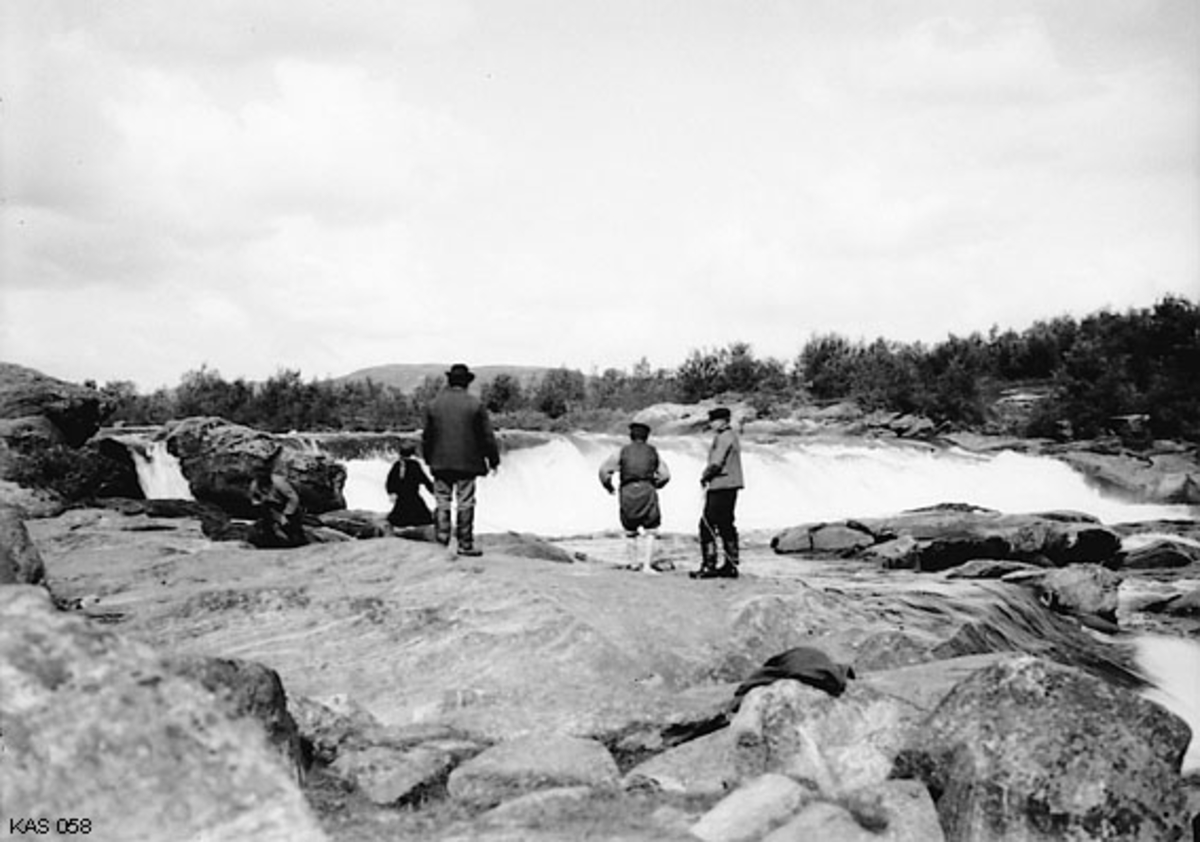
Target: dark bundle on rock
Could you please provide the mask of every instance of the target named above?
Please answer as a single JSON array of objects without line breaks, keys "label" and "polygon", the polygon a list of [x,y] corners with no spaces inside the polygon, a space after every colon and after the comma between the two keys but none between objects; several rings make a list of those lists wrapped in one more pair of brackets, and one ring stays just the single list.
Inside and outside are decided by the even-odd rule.
[{"label": "dark bundle on rock", "polygon": [[770,658],[735,690],[732,709],[736,711],[746,693],[755,688],[767,685],[782,679],[791,679],[825,691],[834,697],[839,696],[845,691],[847,679],[856,678],[853,666],[835,663],[827,654],[817,648],[800,646],[793,648]]}]

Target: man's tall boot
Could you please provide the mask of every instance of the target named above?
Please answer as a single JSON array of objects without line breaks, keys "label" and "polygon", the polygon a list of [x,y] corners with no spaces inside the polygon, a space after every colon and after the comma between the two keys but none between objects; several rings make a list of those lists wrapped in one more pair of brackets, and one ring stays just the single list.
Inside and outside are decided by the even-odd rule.
[{"label": "man's tall boot", "polygon": [[482,551],[475,548],[473,538],[474,506],[460,507],[457,512],[456,524],[457,546],[457,555],[477,557],[482,555]]},{"label": "man's tall boot", "polygon": [[736,529],[731,529],[728,534],[722,536],[722,545],[725,557],[725,564],[717,570],[719,576],[725,578],[739,578],[739,539]]},{"label": "man's tall boot", "polygon": [[689,578],[698,579],[716,578],[717,574],[718,554],[715,537],[706,522],[702,521],[700,526],[701,562],[700,569],[689,573]]},{"label": "man's tall boot", "polygon": [[438,543],[444,546],[449,546],[451,535],[451,511],[449,507],[437,507],[435,514],[435,538]]}]

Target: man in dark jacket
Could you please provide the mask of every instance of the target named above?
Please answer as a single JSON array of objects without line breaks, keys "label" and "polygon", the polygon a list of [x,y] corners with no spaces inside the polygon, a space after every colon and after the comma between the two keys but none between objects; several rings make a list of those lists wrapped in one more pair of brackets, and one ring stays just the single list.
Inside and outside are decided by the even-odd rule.
[{"label": "man in dark jacket", "polygon": [[423,455],[434,476],[435,516],[435,537],[441,543],[448,546],[451,535],[451,505],[456,502],[455,529],[458,555],[477,556],[482,552],[474,547],[474,521],[476,478],[498,468],[500,459],[497,443],[487,411],[478,398],[466,391],[475,376],[466,365],[456,362],[446,374],[447,386],[425,409],[422,439]]},{"label": "man in dark jacket", "polygon": [[[730,410],[725,407],[717,407],[709,411],[709,422],[715,434],[709,449],[707,462],[701,476],[701,483],[705,489],[705,504],[699,527],[702,557],[700,569],[689,574],[693,578],[737,578],[739,574],[739,538],[735,523],[735,510],[738,492],[744,485],[738,436],[732,428]],[[718,567],[718,536],[725,556],[724,564]]]},{"label": "man in dark jacket", "polygon": [[[648,443],[650,429],[647,424],[635,421],[629,425],[630,442],[604,462],[599,469],[599,481],[610,494],[617,493],[613,485],[613,476],[619,474],[620,483],[619,504],[619,519],[625,531],[629,566],[645,573],[656,573],[653,563],[654,544],[661,518],[657,491],[670,481],[670,471],[655,447]],[[639,554],[639,535],[644,532],[644,550]]]}]

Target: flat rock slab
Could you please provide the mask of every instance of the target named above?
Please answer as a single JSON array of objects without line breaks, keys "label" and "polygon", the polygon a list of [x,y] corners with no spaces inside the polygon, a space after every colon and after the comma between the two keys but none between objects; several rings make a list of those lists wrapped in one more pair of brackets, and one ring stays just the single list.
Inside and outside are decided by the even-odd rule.
[{"label": "flat rock slab", "polygon": [[451,773],[447,786],[449,794],[456,800],[477,807],[492,807],[510,798],[543,789],[580,786],[603,789],[615,789],[619,777],[616,763],[606,749],[596,741],[555,735],[538,735],[505,742],[485,751],[460,766]]},{"label": "flat rock slab", "polygon": [[405,751],[383,746],[375,746],[370,748],[349,750],[340,754],[332,766],[339,776],[355,785],[372,803],[383,806],[395,805],[415,800],[426,789],[444,780],[453,767],[453,754],[432,747],[420,746]]},{"label": "flat rock slab", "polygon": [[[490,743],[545,731],[584,737],[642,733],[641,743],[652,749],[656,729],[685,731],[714,714],[713,698],[683,699],[700,688],[741,681],[769,658],[796,645],[816,646],[840,662],[853,663],[857,652],[902,626],[913,658],[929,660],[933,649],[965,629],[979,630],[1012,617],[991,609],[1002,596],[994,582],[946,581],[905,571],[868,570],[851,562],[779,561],[765,544],[747,543],[742,580],[691,581],[684,572],[642,577],[596,561],[565,564],[489,550],[491,536],[480,536],[484,557],[460,560],[436,544],[386,539],[353,541],[287,550],[257,550],[206,540],[195,521],[122,515],[114,511],[78,510],[27,523],[56,596],[91,597],[88,608],[118,629],[175,653],[239,658],[262,663],[278,671],[290,698],[344,694],[387,727],[437,722]],[[1009,628],[1004,635],[968,640],[969,647],[985,645],[987,639],[1024,640]],[[1029,642],[1046,647],[1049,619]]]}]

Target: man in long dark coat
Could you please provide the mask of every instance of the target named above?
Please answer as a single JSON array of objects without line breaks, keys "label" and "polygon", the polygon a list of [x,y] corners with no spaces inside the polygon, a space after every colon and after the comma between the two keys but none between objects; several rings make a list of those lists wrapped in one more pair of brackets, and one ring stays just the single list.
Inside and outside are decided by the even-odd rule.
[{"label": "man in long dark coat", "polygon": [[488,412],[479,399],[466,390],[475,377],[466,365],[456,362],[446,374],[447,386],[425,409],[422,437],[423,457],[433,473],[435,504],[435,538],[444,545],[448,545],[451,537],[451,508],[455,506],[454,531],[457,538],[457,554],[476,557],[482,554],[474,545],[474,527],[476,479],[499,467],[500,455]]}]

